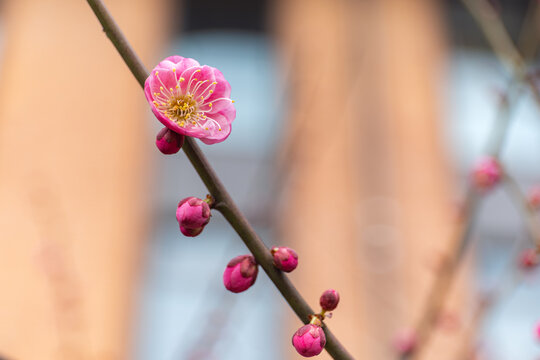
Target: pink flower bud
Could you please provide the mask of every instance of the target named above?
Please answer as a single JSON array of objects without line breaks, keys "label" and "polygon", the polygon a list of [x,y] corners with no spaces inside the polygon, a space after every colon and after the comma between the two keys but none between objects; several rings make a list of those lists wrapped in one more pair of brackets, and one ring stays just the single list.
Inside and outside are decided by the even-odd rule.
[{"label": "pink flower bud", "polygon": [[540,322],[536,325],[535,330],[535,335],[536,339],[540,341]]},{"label": "pink flower bud", "polygon": [[274,265],[279,269],[285,272],[291,272],[297,267],[298,263],[298,255],[294,250],[287,247],[274,247],[271,251],[273,258]]},{"label": "pink flower bud", "polygon": [[477,188],[484,190],[488,190],[492,188],[500,181],[502,174],[502,170],[500,165],[497,160],[491,157],[482,159],[474,168],[472,174],[473,182]]},{"label": "pink flower bud", "polygon": [[528,197],[528,201],[529,205],[532,209],[536,210],[540,209],[540,186],[536,186],[529,191]]},{"label": "pink flower bud", "polygon": [[184,136],[174,132],[165,127],[157,134],[156,139],[156,145],[160,151],[164,154],[168,155],[177,153],[180,149],[184,142]]},{"label": "pink flower bud", "polygon": [[303,326],[296,331],[292,338],[292,343],[295,348],[299,354],[305,357],[310,357],[318,355],[321,353],[326,343],[326,338],[324,333],[321,327],[317,325],[312,324],[308,324]]},{"label": "pink flower bud", "polygon": [[335,309],[336,308],[338,304],[340,299],[339,294],[336,290],[330,289],[328,290],[327,290],[321,295],[320,300],[320,305],[324,311],[331,311]]},{"label": "pink flower bud", "polygon": [[181,231],[183,235],[190,237],[194,237],[200,234],[204,228],[204,227],[193,229],[186,228],[182,226],[180,226],[180,231]]},{"label": "pink flower bud", "polygon": [[539,261],[538,255],[535,249],[527,249],[522,252],[519,258],[519,264],[521,268],[525,270],[529,270],[534,268],[538,265]]},{"label": "pink flower bud", "polygon": [[251,255],[241,255],[232,259],[228,264],[223,275],[223,281],[226,288],[233,293],[238,293],[246,290],[253,285],[257,277],[258,271],[258,267],[254,257]]},{"label": "pink flower bud", "polygon": [[209,204],[203,200],[193,197],[188,197],[179,202],[176,213],[176,217],[180,227],[181,232],[186,236],[192,237],[200,234],[209,221],[211,214]]},{"label": "pink flower bud", "polygon": [[393,342],[393,347],[399,355],[407,355],[412,354],[415,349],[417,341],[415,333],[411,330],[403,330],[396,335]]}]

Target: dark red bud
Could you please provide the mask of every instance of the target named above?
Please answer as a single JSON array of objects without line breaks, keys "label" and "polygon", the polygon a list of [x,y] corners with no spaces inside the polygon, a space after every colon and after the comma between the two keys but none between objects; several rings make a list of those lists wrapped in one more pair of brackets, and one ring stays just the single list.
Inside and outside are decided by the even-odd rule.
[{"label": "dark red bud", "polygon": [[334,310],[337,306],[339,302],[340,299],[339,294],[336,290],[330,289],[328,290],[327,290],[321,295],[320,300],[320,304],[323,310],[326,311],[330,311]]}]

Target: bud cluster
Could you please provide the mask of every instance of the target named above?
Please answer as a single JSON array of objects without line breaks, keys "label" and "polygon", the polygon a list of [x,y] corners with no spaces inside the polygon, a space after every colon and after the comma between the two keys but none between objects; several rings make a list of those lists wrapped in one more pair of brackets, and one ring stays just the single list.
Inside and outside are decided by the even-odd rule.
[{"label": "bud cluster", "polygon": [[322,308],[320,313],[312,315],[310,323],[299,328],[292,337],[292,343],[299,354],[305,357],[310,357],[318,355],[322,352],[326,343],[326,339],[325,334],[322,328],[322,321],[326,316],[331,317],[325,312],[334,310],[337,306],[339,302],[339,293],[332,289],[324,291],[321,296],[319,302]]}]

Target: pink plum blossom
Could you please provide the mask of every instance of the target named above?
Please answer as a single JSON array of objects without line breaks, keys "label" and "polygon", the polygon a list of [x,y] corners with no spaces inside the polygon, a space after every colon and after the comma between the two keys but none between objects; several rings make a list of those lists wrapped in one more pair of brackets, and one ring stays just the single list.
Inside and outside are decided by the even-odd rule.
[{"label": "pink plum blossom", "polygon": [[180,149],[184,142],[184,136],[176,133],[166,127],[157,134],[156,139],[156,145],[160,151],[164,154],[168,155],[177,153]]},{"label": "pink plum blossom", "polygon": [[324,332],[320,326],[313,324],[307,324],[298,329],[295,333],[292,338],[292,343],[295,348],[299,354],[305,357],[310,357],[318,355],[321,353],[326,343],[326,338]]},{"label": "pink plum blossom", "polygon": [[483,159],[474,167],[472,175],[473,181],[476,187],[482,190],[489,190],[499,183],[502,176],[502,170],[500,165],[496,159],[492,157],[488,157]]},{"label": "pink plum blossom", "polygon": [[176,217],[180,227],[181,232],[186,236],[190,236],[191,237],[196,236],[201,233],[210,220],[211,213],[209,204],[204,200],[194,197],[188,197],[179,202],[176,213]]},{"label": "pink plum blossom", "polygon": [[324,291],[320,298],[320,304],[321,308],[325,311],[330,311],[334,310],[337,306],[339,302],[340,298],[339,293],[335,290],[331,289]]},{"label": "pink plum blossom", "polygon": [[258,271],[258,266],[253,255],[241,255],[232,259],[228,264],[223,275],[223,283],[228,290],[234,293],[243,292],[253,285],[257,277]]},{"label": "pink plum blossom", "polygon": [[540,322],[538,323],[537,324],[535,328],[535,336],[538,341],[540,341]]},{"label": "pink plum blossom", "polygon": [[274,247],[271,251],[273,258],[273,262],[276,267],[281,270],[285,272],[291,272],[297,267],[298,263],[298,255],[294,250],[287,247]]},{"label": "pink plum blossom", "polygon": [[212,144],[224,141],[229,135],[231,131],[231,124],[237,114],[233,102],[230,98],[231,88],[221,72],[217,69],[206,65],[200,65],[196,60],[176,55],[165,58],[155,67],[145,82],[145,94],[154,114],[162,124],[178,134],[199,138],[206,144]]}]

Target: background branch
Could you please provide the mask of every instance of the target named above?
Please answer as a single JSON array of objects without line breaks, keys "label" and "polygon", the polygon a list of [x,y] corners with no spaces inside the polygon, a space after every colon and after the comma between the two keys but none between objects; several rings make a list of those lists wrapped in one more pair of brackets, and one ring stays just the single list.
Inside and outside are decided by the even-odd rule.
[{"label": "background branch", "polygon": [[[500,102],[495,121],[487,142],[485,153],[498,161],[506,140],[513,108],[522,91],[520,82],[525,81],[531,86],[536,99],[540,105],[540,94],[533,82],[531,77],[526,76],[526,62],[512,41],[502,22],[491,6],[482,0],[462,0],[478,22],[496,54],[510,70],[513,75],[506,92]],[[401,360],[419,358],[430,338],[433,326],[438,319],[443,308],[446,297],[453,283],[454,276],[464,254],[470,246],[470,231],[474,225],[477,209],[482,198],[481,194],[469,183],[466,192],[463,208],[463,213],[452,236],[449,254],[438,269],[433,283],[428,292],[425,304],[419,320],[415,327],[415,331],[417,338],[417,344],[415,352],[401,355]],[[537,6],[529,6],[529,12],[534,12],[534,16],[529,13],[522,27],[521,34],[522,43],[528,45],[527,54],[532,56],[537,46],[537,41],[532,44],[524,40],[536,31],[530,23],[537,19]],[[531,236],[537,231],[531,228],[529,217],[526,217]]]}]

